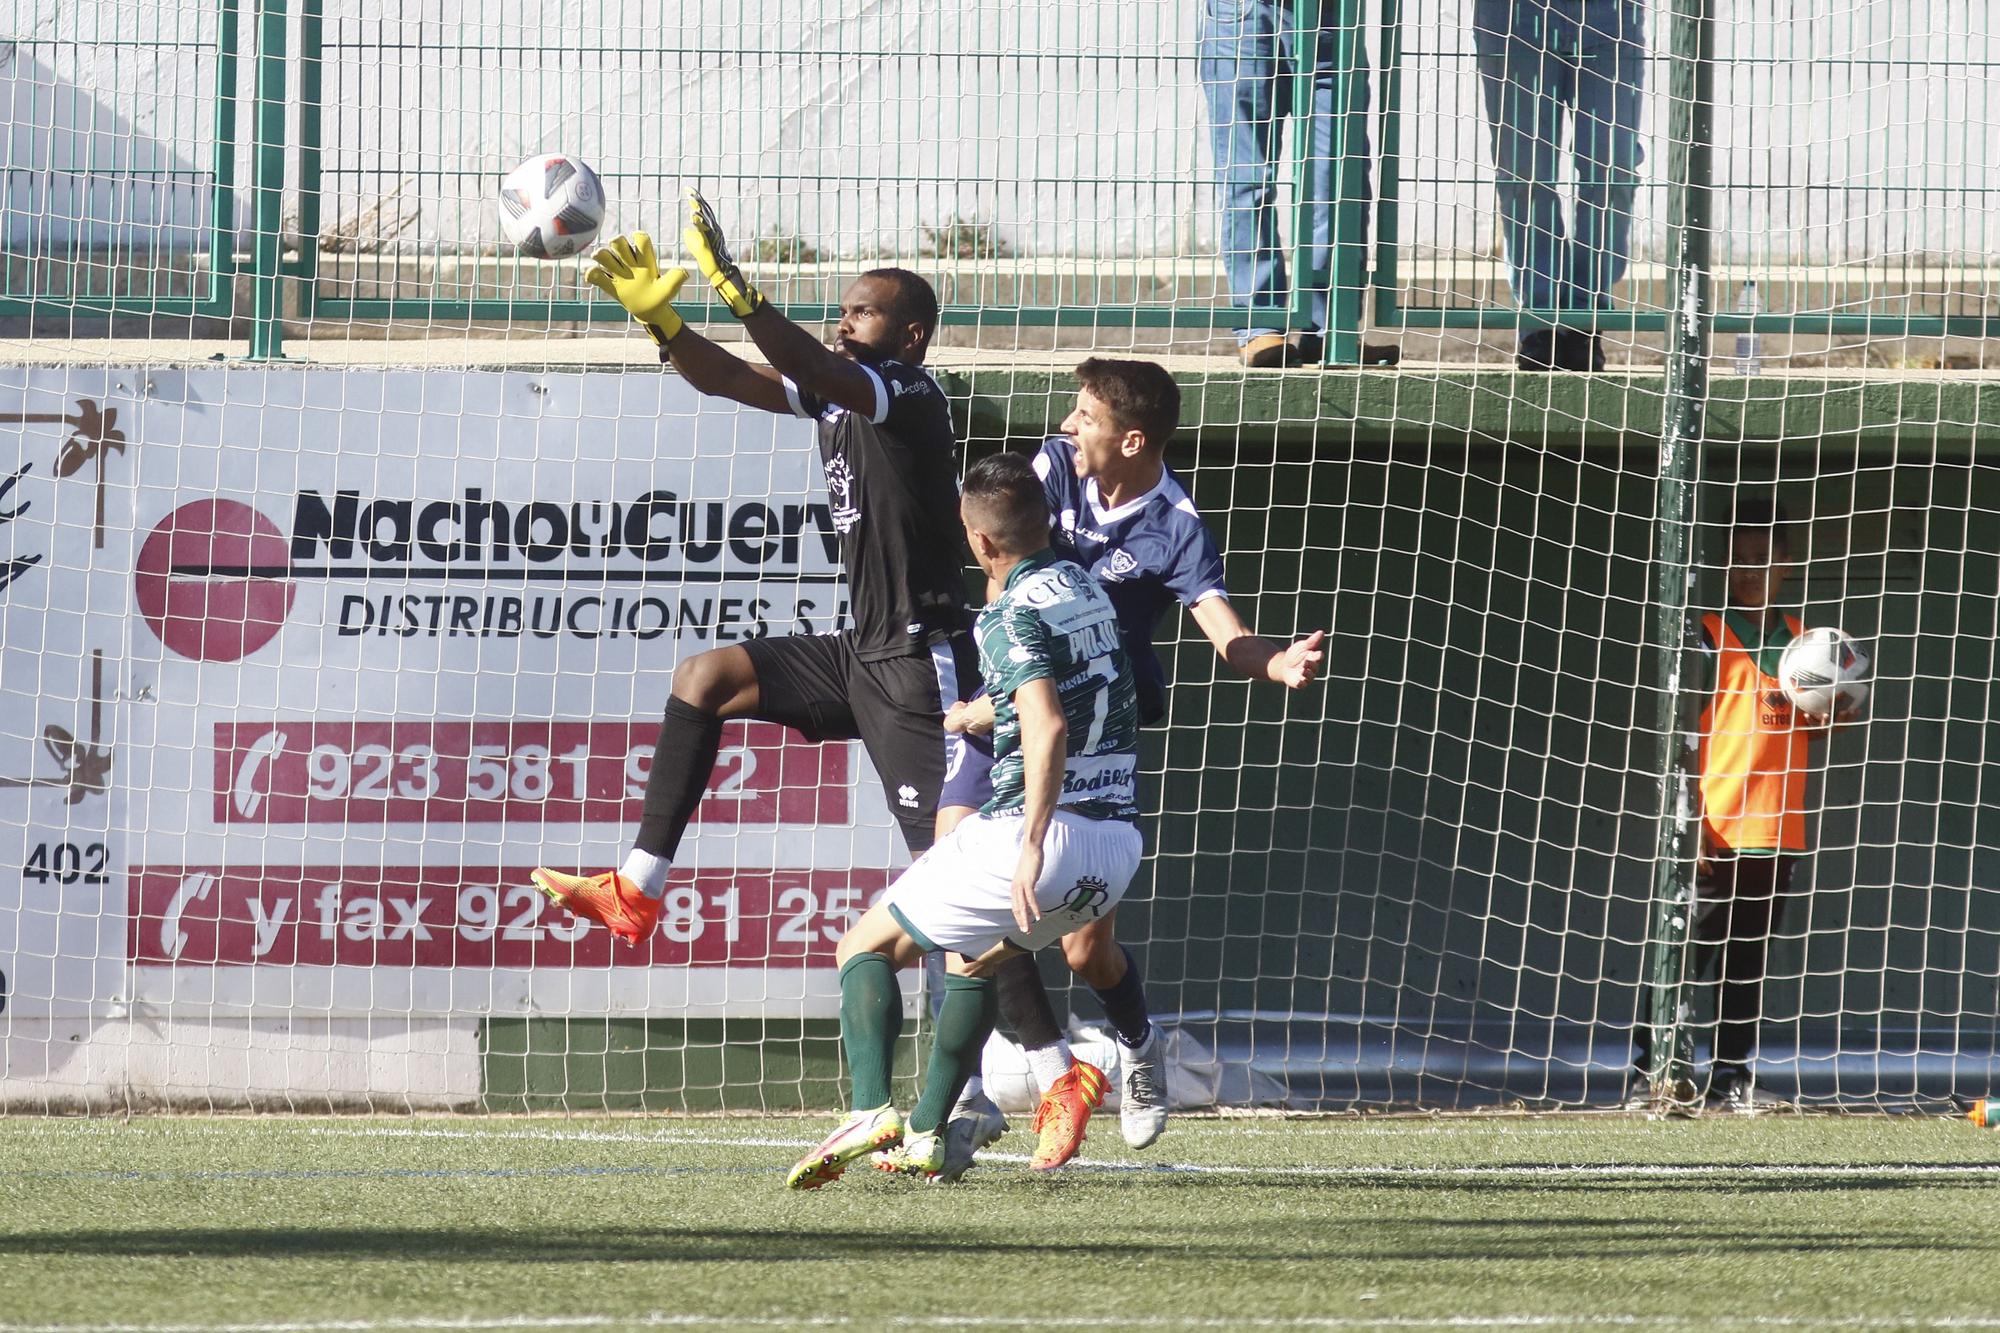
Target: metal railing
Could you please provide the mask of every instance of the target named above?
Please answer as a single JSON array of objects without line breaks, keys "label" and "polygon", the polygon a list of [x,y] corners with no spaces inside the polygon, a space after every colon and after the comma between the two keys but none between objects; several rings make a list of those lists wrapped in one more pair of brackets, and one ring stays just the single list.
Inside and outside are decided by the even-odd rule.
[{"label": "metal railing", "polygon": [[[624,313],[579,284],[574,267],[523,263],[498,249],[488,196],[506,155],[545,147],[526,128],[536,113],[588,84],[627,109],[565,121],[585,157],[601,147],[611,194],[649,202],[657,230],[673,230],[673,182],[686,177],[745,198],[729,221],[777,303],[803,321],[829,318],[854,256],[919,262],[939,278],[947,325],[1165,330],[1195,338],[1248,323],[1306,324],[1309,290],[1329,291],[1328,363],[1356,364],[1362,329],[1490,329],[1549,323],[1658,334],[1668,329],[1671,274],[1660,207],[1645,203],[1634,266],[1610,310],[1522,310],[1511,299],[1493,231],[1490,149],[1464,22],[1437,0],[1380,0],[1377,106],[1345,111],[1337,143],[1372,128],[1375,198],[1345,160],[1335,164],[1331,270],[1316,271],[1299,244],[1313,54],[1332,41],[1336,107],[1368,72],[1363,0],[1292,0],[1301,56],[1289,81],[1286,221],[1296,282],[1287,309],[1232,308],[1208,235],[1213,208],[1190,33],[1120,28],[1143,11],[1106,11],[1080,40],[997,33],[859,32],[796,50],[775,30],[749,29],[728,61],[767,119],[804,111],[795,89],[815,75],[863,64],[952,88],[966,117],[1018,86],[1063,85],[1047,98],[1017,97],[1006,114],[937,126],[891,96],[862,130],[917,126],[915,168],[871,175],[868,161],[794,172],[785,151],[729,143],[723,129],[752,114],[660,90],[699,80],[717,55],[688,44],[631,47],[610,27],[586,35],[492,24],[325,14],[324,0],[205,0],[136,26],[104,17],[136,8],[99,0],[44,11],[40,0],[15,0],[15,99],[70,95],[37,54],[65,49],[120,71],[107,113],[135,141],[141,103],[172,95],[173,143],[208,161],[206,170],[163,151],[104,161],[64,159],[60,133],[46,160],[9,164],[9,223],[0,256],[0,312],[228,316],[247,303],[253,356],[281,354],[285,319],[429,325],[619,322]],[[1999,291],[1979,262],[2000,191],[1974,159],[1949,186],[1955,128],[1944,114],[1918,123],[1894,172],[1866,145],[1827,181],[1743,175],[1758,136],[1787,139],[1783,161],[1805,160],[1829,127],[1818,101],[1783,100],[1773,89],[1869,86],[1823,100],[1845,107],[1941,102],[2000,79],[1975,34],[1917,33],[1830,54],[1771,36],[1772,19],[1744,16],[1712,70],[1724,106],[1756,105],[1760,89],[1775,111],[1723,120],[1711,180],[1717,254],[1710,284],[1717,332],[1980,338],[2000,331]],[[1862,235],[1860,263],[1769,244],[1769,234],[1832,235],[1852,226]],[[1695,55],[1655,46],[1647,55],[1649,106],[1663,138],[1670,67]],[[166,221],[107,212],[103,181],[169,198]],[[178,60],[176,86],[148,83],[145,61]],[[1942,228],[1911,224],[1924,209],[1957,212]],[[72,147],[122,137],[71,128]],[[212,106],[205,135],[186,125],[202,102]],[[1663,194],[1658,173],[1640,184],[1642,201]],[[1943,251],[1912,248],[1941,235]]]},{"label": "metal railing", "polygon": [[[56,310],[88,314],[227,316],[232,308],[236,264],[234,229],[241,0],[208,0],[212,7],[181,11],[163,5],[145,21],[120,31],[118,7],[99,0],[83,0],[43,13],[39,5],[19,0],[12,29],[0,42],[10,101],[4,236],[0,245],[0,317]],[[63,76],[64,61],[82,66],[85,52],[94,59],[93,77],[110,79],[120,98],[107,108],[86,88]],[[147,96],[172,124],[166,140],[139,132],[133,102]],[[179,64],[189,84],[164,91],[146,78]],[[183,145],[208,158],[208,169],[174,154]],[[204,103],[213,103],[205,138],[199,126]],[[75,33],[52,31],[67,22]]]}]

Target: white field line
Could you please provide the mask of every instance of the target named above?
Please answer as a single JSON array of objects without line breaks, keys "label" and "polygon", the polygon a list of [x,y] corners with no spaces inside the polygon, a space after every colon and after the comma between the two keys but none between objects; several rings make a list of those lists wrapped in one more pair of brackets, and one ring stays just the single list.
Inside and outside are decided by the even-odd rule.
[{"label": "white field line", "polygon": [[1251,1329],[1304,1330],[1403,1329],[1407,1330],[1589,1328],[1624,1329],[1910,1329],[2000,1329],[2000,1317],[1852,1317],[1831,1319],[1776,1316],[1705,1318],[1641,1315],[1543,1315],[1248,1318],[1089,1316],[872,1316],[862,1320],[841,1316],[788,1318],[654,1313],[642,1315],[508,1316],[485,1318],[436,1318],[214,1323],[0,1324],[0,1333],[389,1333],[394,1330],[460,1331],[619,1328],[821,1328],[882,1327],[916,1329],[1111,1328],[1172,1330]]},{"label": "white field line", "polygon": [[365,1127],[315,1126],[307,1128],[306,1133],[320,1137],[383,1137],[494,1141],[570,1142],[636,1144],[659,1146],[723,1146],[809,1148],[820,1142],[818,1138],[778,1138],[720,1135],[668,1129],[642,1133],[576,1130],[525,1130],[491,1131],[445,1129],[440,1128],[371,1126]]},{"label": "white field line", "polygon": [[[1594,1164],[1411,1166],[1240,1165],[1155,1162],[1097,1162],[1078,1160],[1070,1165],[1087,1170],[1159,1172],[1237,1176],[1285,1175],[1336,1178],[1374,1177],[1387,1174],[1474,1177],[1513,1176],[1575,1176],[1673,1179],[1718,1176],[1754,1178],[1784,1178],[1794,1176],[1904,1176],[1914,1178],[1957,1175],[2000,1176],[2000,1162],[1965,1163],[1699,1164]],[[365,1136],[534,1139],[565,1141],[640,1143],[665,1146],[809,1148],[817,1139],[783,1139],[675,1132],[646,1135],[619,1135],[590,1131],[506,1131],[498,1133],[395,1127],[314,1127],[310,1133],[332,1136]],[[979,1160],[997,1163],[1019,1163],[1031,1160],[1024,1154],[983,1153]]]}]

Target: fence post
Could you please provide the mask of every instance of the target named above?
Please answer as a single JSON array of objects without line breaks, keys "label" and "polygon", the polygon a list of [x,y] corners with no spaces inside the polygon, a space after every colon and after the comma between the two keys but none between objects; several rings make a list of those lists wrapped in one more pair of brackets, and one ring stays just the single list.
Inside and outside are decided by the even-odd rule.
[{"label": "fence post", "polygon": [[1710,282],[1713,86],[1713,0],[1672,0],[1668,178],[1669,255],[1672,268],[1672,293],[1657,499],[1652,638],[1656,653],[1659,813],[1647,976],[1650,1027],[1648,1081],[1655,1106],[1687,1102],[1693,1095],[1691,1037],[1683,1017],[1689,933],[1694,902],[1692,839],[1698,832],[1684,734],[1688,724],[1687,665],[1691,657],[1690,583],[1696,548],[1693,536],[1695,490],[1703,447],[1712,317]]},{"label": "fence post", "polygon": [[258,0],[252,172],[253,217],[252,256],[253,307],[248,358],[254,360],[283,359],[282,310],[282,195],[284,171],[287,0]]},{"label": "fence post", "polygon": [[316,293],[318,244],[322,214],[323,60],[324,0],[302,0],[300,18],[299,107],[299,256],[297,296],[299,319],[311,321]]}]

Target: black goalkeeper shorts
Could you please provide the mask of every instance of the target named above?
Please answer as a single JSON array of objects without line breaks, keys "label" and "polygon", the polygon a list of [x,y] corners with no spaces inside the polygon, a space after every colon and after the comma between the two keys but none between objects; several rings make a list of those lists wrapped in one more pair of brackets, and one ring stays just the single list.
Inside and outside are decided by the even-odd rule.
[{"label": "black goalkeeper shorts", "polygon": [[934,842],[934,820],[946,770],[948,737],[942,726],[944,710],[952,703],[971,697],[980,688],[976,649],[970,635],[962,632],[933,647],[927,655],[866,662],[855,655],[850,631],[836,634],[765,637],[744,642],[759,681],[760,703],[754,716],[792,728],[810,740],[860,739],[873,764],[912,856],[919,855]]}]

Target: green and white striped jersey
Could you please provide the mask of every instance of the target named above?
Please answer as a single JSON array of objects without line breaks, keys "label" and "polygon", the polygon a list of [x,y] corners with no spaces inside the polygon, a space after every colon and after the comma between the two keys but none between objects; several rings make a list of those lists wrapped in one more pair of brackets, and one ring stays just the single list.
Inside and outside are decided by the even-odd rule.
[{"label": "green and white striped jersey", "polygon": [[1022,561],[1010,573],[1001,596],[979,614],[975,629],[982,674],[995,708],[993,797],[983,808],[987,814],[1021,810],[1025,802],[1020,723],[1012,695],[1023,685],[1040,678],[1054,681],[1067,726],[1066,764],[1059,807],[1092,818],[1136,820],[1138,810],[1136,784],[1138,737],[1136,683],[1114,607],[1096,579],[1078,565],[1047,551]]}]

